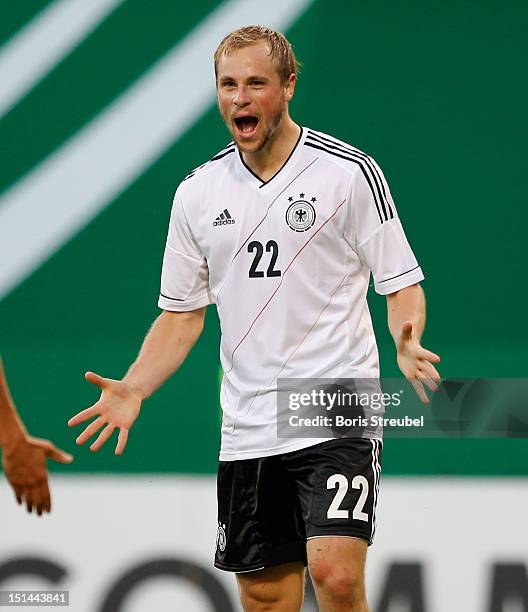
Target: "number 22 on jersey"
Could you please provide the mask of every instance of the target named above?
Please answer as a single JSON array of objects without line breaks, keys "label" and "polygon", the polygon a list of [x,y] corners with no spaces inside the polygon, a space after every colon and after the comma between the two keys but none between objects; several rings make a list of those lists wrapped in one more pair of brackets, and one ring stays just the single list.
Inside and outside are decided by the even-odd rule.
[{"label": "number 22 on jersey", "polygon": [[[281,270],[275,268],[278,256],[278,243],[274,240],[267,240],[265,247],[260,241],[251,241],[248,245],[248,253],[254,253],[254,257],[249,270],[249,278],[277,277],[281,276]],[[258,269],[264,254],[264,247],[267,254],[268,253],[272,253],[268,259],[268,263],[265,273],[263,269]],[[263,265],[265,268],[265,264],[263,261]]]}]

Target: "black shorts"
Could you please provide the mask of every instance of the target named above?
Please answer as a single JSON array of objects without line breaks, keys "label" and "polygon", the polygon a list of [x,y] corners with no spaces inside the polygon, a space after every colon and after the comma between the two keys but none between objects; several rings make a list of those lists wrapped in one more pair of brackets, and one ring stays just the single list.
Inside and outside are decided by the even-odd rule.
[{"label": "black shorts", "polygon": [[234,572],[247,572],[285,563],[298,562],[306,563],[306,539],[322,536],[350,536],[360,538],[372,545],[375,529],[375,514],[381,466],[381,441],[366,439],[336,439],[280,455],[244,460],[220,462],[217,482],[218,504],[218,528],[215,567]]}]

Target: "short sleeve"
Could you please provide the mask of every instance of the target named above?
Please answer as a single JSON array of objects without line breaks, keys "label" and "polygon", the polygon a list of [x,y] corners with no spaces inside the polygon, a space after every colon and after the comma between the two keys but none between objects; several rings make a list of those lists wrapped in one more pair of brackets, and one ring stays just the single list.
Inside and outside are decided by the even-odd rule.
[{"label": "short sleeve", "polygon": [[160,295],[158,305],[162,309],[172,311],[188,311],[200,308],[212,302],[209,290],[209,274],[206,260],[193,236],[187,220],[180,192],[178,189],[175,196],[172,209],[162,267]]},{"label": "short sleeve", "polygon": [[406,237],[387,183],[381,170],[373,159],[365,155],[364,162],[358,168],[358,172],[351,188],[352,227],[351,233],[357,254],[372,273],[374,280],[374,287],[377,294],[386,295],[392,293],[423,280],[424,276]]}]

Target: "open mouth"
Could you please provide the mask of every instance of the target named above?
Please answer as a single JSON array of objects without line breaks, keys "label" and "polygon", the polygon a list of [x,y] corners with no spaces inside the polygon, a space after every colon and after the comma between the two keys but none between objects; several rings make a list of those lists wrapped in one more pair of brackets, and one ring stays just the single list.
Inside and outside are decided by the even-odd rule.
[{"label": "open mouth", "polygon": [[235,124],[237,128],[238,133],[243,137],[251,137],[256,131],[259,122],[257,117],[251,116],[246,116],[242,117],[238,117],[234,119]]}]

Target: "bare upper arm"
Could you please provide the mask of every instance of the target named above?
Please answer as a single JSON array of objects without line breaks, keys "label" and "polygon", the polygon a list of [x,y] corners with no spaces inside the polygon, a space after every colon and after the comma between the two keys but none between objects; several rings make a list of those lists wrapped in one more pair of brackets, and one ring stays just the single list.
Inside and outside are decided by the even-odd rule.
[{"label": "bare upper arm", "polygon": [[160,316],[162,318],[170,324],[184,324],[197,327],[199,331],[203,330],[206,308],[205,306],[194,310],[184,311],[172,311],[164,310]]},{"label": "bare upper arm", "polygon": [[395,299],[398,295],[402,296],[403,295],[410,294],[422,291],[420,283],[416,283],[408,286],[386,295],[387,301],[389,302]]}]

